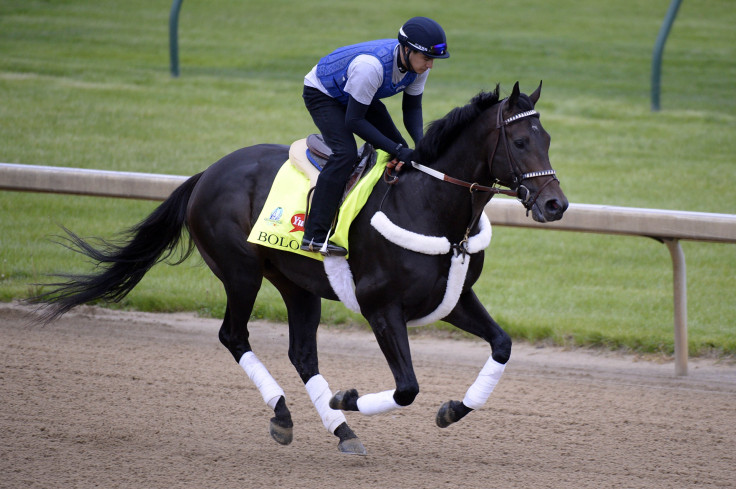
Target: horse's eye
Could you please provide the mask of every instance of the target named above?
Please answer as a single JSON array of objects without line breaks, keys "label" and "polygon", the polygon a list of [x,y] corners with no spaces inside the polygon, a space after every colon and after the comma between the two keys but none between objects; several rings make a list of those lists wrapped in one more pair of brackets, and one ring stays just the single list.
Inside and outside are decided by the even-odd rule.
[{"label": "horse's eye", "polygon": [[525,139],[517,139],[513,141],[514,144],[517,148],[522,149],[525,147],[526,143]]}]

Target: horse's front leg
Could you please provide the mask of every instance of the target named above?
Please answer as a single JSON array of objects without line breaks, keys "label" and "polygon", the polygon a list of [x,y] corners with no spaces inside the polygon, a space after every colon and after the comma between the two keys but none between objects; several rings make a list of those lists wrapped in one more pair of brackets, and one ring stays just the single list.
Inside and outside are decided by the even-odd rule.
[{"label": "horse's front leg", "polygon": [[419,391],[419,387],[412,364],[407,328],[402,315],[400,307],[389,306],[366,316],[372,328],[380,348],[385,357],[394,377],[396,388],[376,393],[372,393],[360,396],[356,390],[340,391],[331,399],[330,406],[334,409],[353,411],[358,411],[366,415],[374,415],[383,413],[407,406],[413,402]]},{"label": "horse's front leg", "polygon": [[486,340],[491,345],[492,353],[473,384],[467,390],[463,401],[448,401],[441,406],[436,417],[436,422],[439,427],[444,428],[461,419],[470,412],[483,406],[496,386],[510,357],[512,343],[509,336],[493,319],[482,305],[472,290],[468,290],[462,294],[455,308],[444,320],[461,329]]}]

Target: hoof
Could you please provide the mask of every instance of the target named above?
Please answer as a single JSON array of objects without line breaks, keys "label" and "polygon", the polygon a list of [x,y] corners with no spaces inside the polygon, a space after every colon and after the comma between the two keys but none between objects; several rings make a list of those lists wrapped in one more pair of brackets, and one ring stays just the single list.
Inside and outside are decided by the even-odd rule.
[{"label": "hoof", "polygon": [[345,391],[339,391],[329,400],[329,407],[334,410],[353,411],[358,411],[357,405],[358,393],[356,389],[352,389]]},{"label": "hoof", "polygon": [[273,417],[271,420],[269,430],[271,437],[278,443],[282,445],[289,445],[293,440],[293,424],[291,421],[285,422]]},{"label": "hoof", "polygon": [[441,405],[437,413],[435,421],[438,427],[445,428],[461,419],[472,410],[459,401],[447,401]]},{"label": "hoof", "polygon": [[449,404],[453,401],[449,401],[442,404],[438,411],[435,419],[437,426],[441,428],[445,428],[456,421],[453,417],[453,412]]},{"label": "hoof", "polygon": [[338,444],[338,448],[341,453],[367,456],[367,452],[361,441],[357,438],[346,439],[342,441]]}]

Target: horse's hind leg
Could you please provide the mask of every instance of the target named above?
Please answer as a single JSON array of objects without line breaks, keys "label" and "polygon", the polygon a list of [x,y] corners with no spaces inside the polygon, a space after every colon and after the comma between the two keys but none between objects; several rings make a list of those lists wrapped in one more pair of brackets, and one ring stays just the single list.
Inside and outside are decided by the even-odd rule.
[{"label": "horse's hind leg", "polygon": [[470,412],[483,406],[496,386],[510,357],[511,349],[511,340],[507,333],[495,322],[482,305],[472,290],[467,290],[461,297],[453,311],[445,320],[457,327],[490,342],[492,353],[473,384],[468,388],[463,401],[448,401],[441,406],[436,417],[436,423],[439,427],[444,428],[461,419]]},{"label": "horse's hind leg", "polygon": [[249,340],[248,322],[263,278],[262,267],[254,252],[242,247],[251,245],[239,243],[229,243],[221,241],[209,249],[197,242],[198,247],[203,258],[224,285],[227,297],[227,303],[225,315],[219,334],[220,341],[230,352],[258,389],[264,401],[275,413],[270,422],[270,433],[273,439],[284,446],[293,441],[293,423],[285,400],[284,391],[253,352]]},{"label": "horse's hind leg", "polygon": [[289,445],[293,439],[293,424],[290,413],[287,407],[283,390],[251,349],[248,340],[247,324],[243,323],[239,329],[237,320],[232,319],[240,316],[237,312],[233,315],[232,310],[240,306],[234,306],[232,301],[228,300],[227,310],[219,336],[221,343],[228,348],[238,363],[258,389],[264,401],[274,412],[274,416],[270,421],[269,432],[274,440],[283,445]]},{"label": "horse's hind leg", "polygon": [[274,273],[268,277],[281,294],[287,307],[289,326],[289,357],[305,385],[309,397],[319,414],[326,429],[339,438],[338,448],[342,453],[365,455],[366,451],[363,445],[348,425],[343,412],[330,408],[329,401],[332,395],[327,382],[319,372],[317,346],[317,331],[321,315],[321,298],[299,287],[281,275]]}]

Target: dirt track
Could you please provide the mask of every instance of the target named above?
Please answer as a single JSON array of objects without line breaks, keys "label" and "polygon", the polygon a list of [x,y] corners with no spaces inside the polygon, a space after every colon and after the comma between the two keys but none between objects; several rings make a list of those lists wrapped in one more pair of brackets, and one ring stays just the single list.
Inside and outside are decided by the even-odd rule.
[{"label": "dirt track", "polygon": [[[435,411],[444,400],[461,398],[487,358],[489,349],[479,342],[413,337],[413,357],[422,392],[412,406],[385,416],[368,417],[348,412],[348,421],[368,449],[367,457],[340,455],[336,438],[326,432],[286,356],[286,326],[259,322],[250,326],[253,348],[285,390],[295,423],[295,441],[289,446],[279,446],[267,435],[270,412],[242,370],[217,340],[219,322],[186,315],[130,314],[85,307],[48,327],[28,326],[23,307],[0,303],[0,330],[2,334],[0,488],[124,487],[129,488],[217,487],[260,488],[471,488],[736,487],[736,366],[704,361],[691,362],[689,377],[675,378],[673,364],[642,361],[626,356],[516,345],[507,371],[485,407],[443,431],[434,425]],[[320,336],[321,370],[333,390],[354,387],[365,393],[393,388],[391,375],[370,333],[321,329]]]}]

